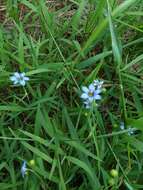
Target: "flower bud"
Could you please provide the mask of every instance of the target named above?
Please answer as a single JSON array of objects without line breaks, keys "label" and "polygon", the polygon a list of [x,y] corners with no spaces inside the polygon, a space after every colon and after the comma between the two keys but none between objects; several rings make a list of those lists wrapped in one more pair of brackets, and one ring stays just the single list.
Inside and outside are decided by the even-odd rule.
[{"label": "flower bud", "polygon": [[116,169],[112,169],[110,172],[111,176],[114,177],[118,177],[118,171]]},{"label": "flower bud", "polygon": [[35,160],[33,159],[29,161],[29,165],[32,166],[36,165],[35,164]]},{"label": "flower bud", "polygon": [[108,182],[110,186],[111,186],[115,185],[115,181],[114,178],[110,178]]},{"label": "flower bud", "polygon": [[116,124],[113,125],[114,128],[118,128],[118,125]]}]

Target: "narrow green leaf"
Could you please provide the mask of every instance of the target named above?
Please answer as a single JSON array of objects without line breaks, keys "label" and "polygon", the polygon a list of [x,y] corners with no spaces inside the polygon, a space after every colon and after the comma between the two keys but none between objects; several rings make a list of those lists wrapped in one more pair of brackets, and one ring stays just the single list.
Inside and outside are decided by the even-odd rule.
[{"label": "narrow green leaf", "polygon": [[[86,163],[74,157],[70,156],[68,156],[67,159],[74,164],[83,169],[86,173],[86,174],[90,176],[93,181],[94,179],[94,175]],[[96,190],[96,186],[95,189]]]},{"label": "narrow green leaf", "polygon": [[23,145],[24,146],[32,152],[36,154],[36,155],[40,157],[44,160],[50,163],[52,163],[52,158],[46,154],[42,152],[37,148],[31,145],[26,142],[21,142]]}]

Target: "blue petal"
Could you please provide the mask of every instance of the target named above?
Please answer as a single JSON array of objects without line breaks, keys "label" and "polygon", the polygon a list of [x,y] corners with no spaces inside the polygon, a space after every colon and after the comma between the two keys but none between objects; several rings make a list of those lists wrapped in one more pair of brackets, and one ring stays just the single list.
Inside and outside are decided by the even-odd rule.
[{"label": "blue petal", "polygon": [[89,91],[89,90],[86,86],[82,86],[82,91],[86,93],[90,92]]},{"label": "blue petal", "polygon": [[20,77],[24,78],[25,77],[25,73],[23,72],[24,73],[20,73]]},{"label": "blue petal", "polygon": [[14,76],[11,76],[10,79],[12,81],[16,81],[18,79]]},{"label": "blue petal", "polygon": [[24,77],[23,80],[28,81],[29,81],[29,77]]},{"label": "blue petal", "polygon": [[94,100],[100,100],[101,98],[101,96],[97,94],[97,96],[95,93],[94,98]]},{"label": "blue petal", "polygon": [[25,80],[21,80],[19,81],[20,85],[25,86],[26,83]]},{"label": "blue petal", "polygon": [[100,93],[101,93],[101,89],[98,89],[94,91],[94,94],[97,95]]},{"label": "blue petal", "polygon": [[14,75],[18,80],[20,78],[20,74],[17,72],[15,72]]},{"label": "blue petal", "polygon": [[14,85],[18,84],[19,82],[20,81],[16,80],[12,83],[14,83]]},{"label": "blue petal", "polygon": [[88,94],[84,93],[81,95],[82,100],[83,99],[87,99],[88,98]]},{"label": "blue petal", "polygon": [[89,89],[92,93],[95,89],[95,86],[92,84],[89,85]]}]

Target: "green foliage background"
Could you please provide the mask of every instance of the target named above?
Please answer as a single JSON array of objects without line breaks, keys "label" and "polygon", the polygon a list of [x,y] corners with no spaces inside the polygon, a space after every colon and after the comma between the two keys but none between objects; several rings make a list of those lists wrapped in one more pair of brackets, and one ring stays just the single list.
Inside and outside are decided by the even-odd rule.
[{"label": "green foliage background", "polygon": [[[53,0],[49,1],[43,0],[6,0],[0,3],[0,120],[0,190],[6,190],[87,190],[127,189],[132,190],[143,189],[143,181],[142,177],[143,171],[143,97],[143,53],[142,49],[143,43],[143,0],[137,0]],[[84,108],[80,99],[81,89],[81,85],[88,85],[96,78],[103,79],[106,90],[99,107],[88,110]],[[29,83],[24,87],[17,87],[13,86],[9,78],[15,71],[25,72],[30,79]],[[23,159],[28,163],[28,171],[26,176],[22,179],[20,170]],[[128,135],[128,127],[137,128],[137,132],[133,135]],[[110,170],[114,168],[118,171],[118,177],[111,177]],[[120,131],[120,122],[125,122],[126,130]],[[35,164],[31,166],[29,160],[34,160]]]}]

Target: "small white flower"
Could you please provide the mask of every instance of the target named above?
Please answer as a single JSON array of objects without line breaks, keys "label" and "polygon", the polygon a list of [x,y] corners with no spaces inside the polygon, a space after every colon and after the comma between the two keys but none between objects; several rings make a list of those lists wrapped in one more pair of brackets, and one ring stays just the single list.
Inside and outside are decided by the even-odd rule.
[{"label": "small white flower", "polygon": [[29,81],[29,77],[26,77],[24,72],[22,73],[15,72],[13,75],[13,76],[10,77],[10,79],[13,83],[14,85],[18,85],[25,86],[27,81]]},{"label": "small white flower", "polygon": [[128,130],[128,134],[129,136],[133,135],[136,129],[134,128],[129,127]]},{"label": "small white flower", "polygon": [[[129,136],[133,135],[136,130],[136,128],[135,128],[130,127],[126,128],[128,131],[127,132]],[[120,128],[121,130],[125,130],[125,124],[123,123],[125,122],[121,122],[120,124]]]},{"label": "small white flower", "polygon": [[27,170],[26,164],[26,160],[25,162],[24,160],[21,168],[21,172],[23,179],[25,175]]},{"label": "small white flower", "polygon": [[102,80],[94,80],[93,85],[94,83],[94,85],[97,89],[101,89],[103,85],[104,81]]}]

